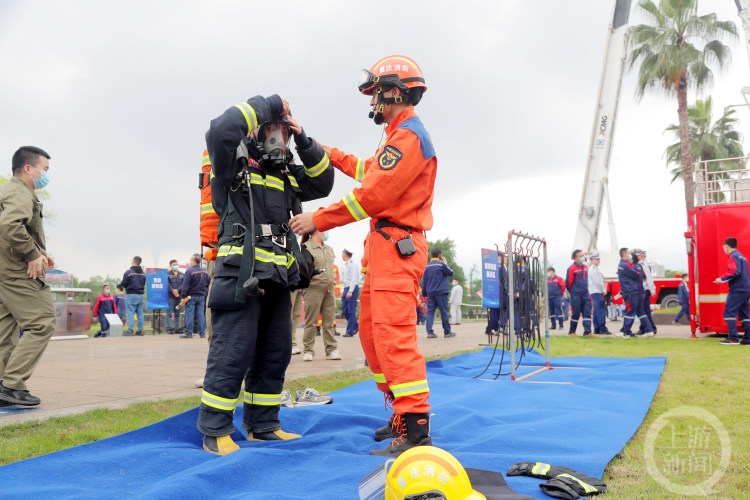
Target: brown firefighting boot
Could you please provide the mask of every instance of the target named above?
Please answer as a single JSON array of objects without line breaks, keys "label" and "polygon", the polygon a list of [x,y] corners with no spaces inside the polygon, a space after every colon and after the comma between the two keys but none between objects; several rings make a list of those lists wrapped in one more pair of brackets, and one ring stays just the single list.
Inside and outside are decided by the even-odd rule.
[{"label": "brown firefighting boot", "polygon": [[379,442],[388,439],[394,439],[401,434],[397,431],[396,422],[397,418],[400,419],[400,416],[394,413],[390,416],[386,425],[379,428],[375,430],[374,435],[375,441]]},{"label": "brown firefighting boot", "polygon": [[289,440],[296,439],[301,437],[301,435],[294,433],[287,432],[280,429],[266,432],[254,432],[252,431],[248,432],[248,441],[266,441],[285,440]]},{"label": "brown firefighting boot", "polygon": [[391,457],[396,457],[405,451],[417,446],[432,445],[432,441],[429,432],[429,422],[430,418],[429,413],[409,413],[402,415],[397,415],[395,420],[399,420],[399,424],[398,428],[400,431],[399,436],[390,443],[389,447],[382,449],[377,449],[370,452],[371,455]]},{"label": "brown firefighting boot", "polygon": [[210,436],[204,435],[203,440],[203,450],[219,455],[227,455],[235,451],[239,450],[239,446],[233,441],[230,435],[220,436]]}]

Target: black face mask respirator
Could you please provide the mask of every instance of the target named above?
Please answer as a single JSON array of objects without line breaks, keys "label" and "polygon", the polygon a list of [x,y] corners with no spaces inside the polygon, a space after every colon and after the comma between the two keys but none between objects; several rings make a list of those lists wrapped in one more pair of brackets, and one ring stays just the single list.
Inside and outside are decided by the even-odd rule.
[{"label": "black face mask respirator", "polygon": [[273,120],[262,123],[259,128],[257,140],[257,147],[261,155],[261,163],[265,166],[273,168],[282,168],[287,165],[288,161],[290,130],[288,122],[281,120]]}]

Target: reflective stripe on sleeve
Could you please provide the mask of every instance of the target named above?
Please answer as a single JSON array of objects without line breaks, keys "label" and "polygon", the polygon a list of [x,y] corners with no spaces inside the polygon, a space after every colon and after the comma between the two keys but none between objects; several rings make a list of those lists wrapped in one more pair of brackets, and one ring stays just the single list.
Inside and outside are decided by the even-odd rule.
[{"label": "reflective stripe on sleeve", "polygon": [[234,106],[240,110],[245,118],[248,127],[248,131],[254,130],[258,125],[257,116],[254,110],[248,103],[244,102]]},{"label": "reflective stripe on sleeve", "polygon": [[342,198],[342,201],[354,219],[357,221],[365,219],[369,217],[360,204],[356,199],[353,194],[350,192]]},{"label": "reflective stripe on sleeve", "polygon": [[201,205],[201,215],[203,215],[211,213],[216,213],[213,207],[212,203],[206,203]]},{"label": "reflective stripe on sleeve", "polygon": [[365,170],[364,169],[365,163],[364,159],[360,158],[358,158],[357,164],[355,168],[355,175],[354,179],[357,181],[361,182],[363,179],[365,174]]},{"label": "reflective stripe on sleeve", "polygon": [[429,392],[429,388],[427,380],[420,380],[418,381],[410,382],[402,384],[392,385],[389,386],[395,398],[422,393]]},{"label": "reflective stripe on sleeve", "polygon": [[202,165],[203,167],[211,165],[210,156],[207,154],[203,156],[202,161]]},{"label": "reflective stripe on sleeve", "polygon": [[221,397],[211,394],[204,390],[202,393],[201,403],[213,408],[225,411],[233,411],[238,402],[238,398],[225,398]]},{"label": "reflective stripe on sleeve", "polygon": [[309,168],[305,167],[305,171],[306,175],[313,178],[318,176],[322,173],[329,167],[330,161],[328,155],[325,153],[319,163]]},{"label": "reflective stripe on sleeve", "polygon": [[280,405],[281,399],[281,394],[264,394],[244,392],[244,403],[246,404],[262,406],[276,406]]},{"label": "reflective stripe on sleeve", "polygon": [[383,373],[373,373],[373,379],[374,379],[376,383],[381,383],[385,384],[386,383],[386,379]]},{"label": "reflective stripe on sleeve", "polygon": [[296,179],[293,175],[287,175],[287,179],[288,178],[291,185],[296,188],[299,188],[299,185]]}]

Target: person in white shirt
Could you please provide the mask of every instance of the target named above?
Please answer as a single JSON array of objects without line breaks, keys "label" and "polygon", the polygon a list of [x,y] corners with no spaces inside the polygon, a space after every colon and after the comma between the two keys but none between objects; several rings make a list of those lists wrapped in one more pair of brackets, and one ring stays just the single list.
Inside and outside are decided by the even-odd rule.
[{"label": "person in white shirt", "polygon": [[453,286],[451,290],[449,298],[451,322],[453,325],[461,325],[461,307],[463,296],[463,288],[459,285],[458,281],[454,279],[452,282]]},{"label": "person in white shirt", "polygon": [[597,252],[589,256],[591,264],[589,268],[588,283],[588,288],[593,304],[593,330],[595,334],[601,334],[608,335],[612,333],[606,328],[606,321],[607,313],[605,299],[606,293],[606,289],[602,274],[599,269],[600,256]]},{"label": "person in white shirt", "polygon": [[357,306],[357,302],[359,294],[359,278],[360,272],[359,265],[352,259],[353,253],[346,249],[342,250],[342,257],[344,264],[341,280],[341,285],[343,286],[342,297],[342,313],[347,323],[346,332],[342,337],[352,337],[358,333]]}]

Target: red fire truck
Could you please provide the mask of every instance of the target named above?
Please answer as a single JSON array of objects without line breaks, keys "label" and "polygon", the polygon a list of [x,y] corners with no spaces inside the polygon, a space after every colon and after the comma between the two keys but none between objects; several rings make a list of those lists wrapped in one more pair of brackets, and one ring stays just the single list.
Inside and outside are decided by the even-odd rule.
[{"label": "red fire truck", "polygon": [[[678,288],[682,278],[665,278],[653,277],[656,289],[655,293],[651,296],[651,302],[652,308],[658,308],[665,309],[679,307],[678,296]],[[613,304],[622,304],[623,300],[620,294],[620,286],[617,278],[605,278],[605,283]]]},{"label": "red fire truck", "polygon": [[700,162],[695,172],[696,206],[689,214],[688,230],[684,234],[688,253],[691,331],[723,333],[728,332],[723,315],[723,310],[728,291],[728,284],[714,284],[716,278],[726,273],[727,257],[722,248],[724,239],[731,236],[737,238],[739,251],[746,256],[750,255],[750,174],[744,167],[748,158],[729,159]]}]

